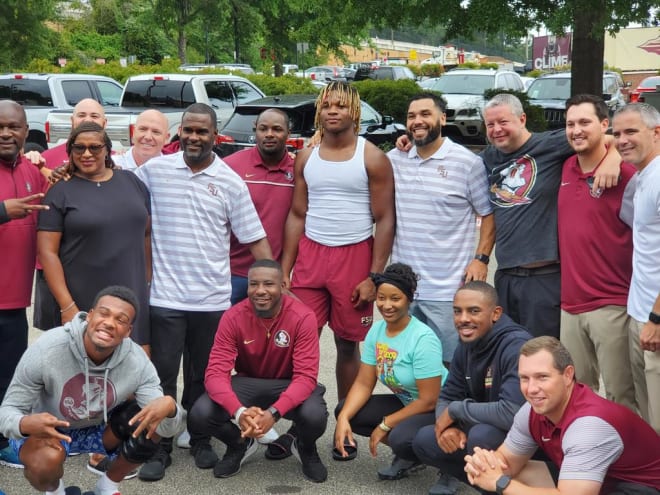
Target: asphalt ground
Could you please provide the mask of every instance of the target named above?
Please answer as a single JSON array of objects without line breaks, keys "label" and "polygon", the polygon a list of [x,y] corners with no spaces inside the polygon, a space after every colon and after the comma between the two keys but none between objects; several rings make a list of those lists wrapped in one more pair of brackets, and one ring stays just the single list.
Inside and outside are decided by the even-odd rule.
[{"label": "asphalt ground", "polygon": [[[211,470],[200,470],[194,465],[194,461],[188,450],[175,447],[172,456],[172,465],[167,469],[165,477],[157,482],[143,482],[137,478],[123,481],[120,486],[122,495],[190,495],[241,494],[373,494],[425,494],[430,486],[436,481],[437,471],[429,467],[406,478],[396,481],[380,481],[377,476],[377,469],[392,462],[392,454],[387,446],[379,446],[377,458],[372,458],[368,450],[368,438],[357,437],[359,450],[357,458],[346,463],[332,460],[331,452],[335,422],[332,412],[337,402],[334,368],[336,353],[331,331],[326,327],[321,336],[321,361],[319,381],[327,387],[326,398],[330,415],[326,432],[317,444],[320,457],[328,469],[328,481],[319,484],[308,481],[303,477],[300,464],[293,456],[281,461],[267,460],[264,456],[265,446],[260,446],[258,451],[244,463],[240,473],[233,477],[224,479],[215,479]],[[86,469],[87,455],[67,458],[64,478],[65,486],[78,485],[83,491],[93,489],[97,476]],[[0,466],[0,490],[7,495],[31,495],[37,493],[24,478],[22,470]],[[289,428],[289,421],[283,419],[275,426],[279,433],[283,433]],[[212,445],[220,457],[224,451],[224,444],[214,439]],[[30,342],[34,341],[42,332],[31,327],[29,334]],[[477,493],[466,485],[459,495],[469,495]],[[182,380],[180,375],[178,389],[181,394]],[[378,384],[380,392],[386,392],[385,388]],[[377,319],[380,315],[375,308],[374,315]]]}]

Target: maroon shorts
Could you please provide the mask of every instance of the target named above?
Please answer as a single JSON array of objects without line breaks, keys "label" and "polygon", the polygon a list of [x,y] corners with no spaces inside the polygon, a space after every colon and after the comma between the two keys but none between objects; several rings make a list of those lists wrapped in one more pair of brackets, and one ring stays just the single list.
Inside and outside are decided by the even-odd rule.
[{"label": "maroon shorts", "polygon": [[373,304],[369,304],[359,310],[354,308],[350,298],[354,288],[368,276],[371,263],[373,238],[355,244],[335,247],[324,246],[309,239],[303,235],[299,243],[298,254],[291,283],[293,293],[315,312],[319,329],[327,323],[336,335],[346,340],[358,342],[363,340],[373,321]]}]

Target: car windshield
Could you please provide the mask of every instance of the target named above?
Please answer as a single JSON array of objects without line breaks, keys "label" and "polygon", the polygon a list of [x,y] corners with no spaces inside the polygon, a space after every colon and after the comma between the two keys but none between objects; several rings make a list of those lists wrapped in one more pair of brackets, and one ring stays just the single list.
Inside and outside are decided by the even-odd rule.
[{"label": "car windshield", "polygon": [[527,92],[531,99],[558,100],[565,100],[571,97],[570,96],[571,78],[549,78],[547,79],[538,79],[531,84]]},{"label": "car windshield", "polygon": [[655,90],[656,86],[660,85],[660,77],[651,77],[642,81],[642,82],[639,87],[646,88],[651,88]]},{"label": "car windshield", "polygon": [[495,75],[466,74],[455,73],[451,74],[446,74],[435,81],[433,85],[428,89],[448,94],[466,94],[483,95],[485,90],[493,88]]},{"label": "car windshield", "polygon": [[[530,99],[555,100],[567,100],[571,95],[571,77],[554,77],[556,78],[537,79],[531,84],[527,92]],[[613,78],[604,77],[602,91],[610,94],[616,91],[616,85],[612,86],[615,81]]]}]

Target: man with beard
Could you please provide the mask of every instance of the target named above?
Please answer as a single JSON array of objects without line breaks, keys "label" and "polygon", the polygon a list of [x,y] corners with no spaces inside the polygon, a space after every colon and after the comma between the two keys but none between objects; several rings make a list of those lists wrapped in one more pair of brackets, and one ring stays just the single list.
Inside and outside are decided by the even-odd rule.
[{"label": "man with beard", "polygon": [[318,455],[315,441],[324,434],[327,422],[327,410],[323,395],[326,387],[317,383],[320,356],[316,317],[312,311],[295,298],[282,294],[284,287],[283,276],[280,264],[272,260],[257,260],[248,270],[248,298],[229,309],[221,320],[210,355],[205,383],[206,390],[195,403],[189,415],[188,425],[192,436],[213,435],[227,446],[224,456],[214,467],[214,477],[227,478],[238,473],[242,465],[258,446],[256,440],[269,432],[281,417],[294,421],[296,431],[292,449],[301,462],[304,476],[312,482],[325,482],[328,472]]},{"label": "man with beard", "polygon": [[[281,257],[284,233],[284,226],[291,204],[293,193],[293,157],[288,153],[286,144],[289,134],[289,118],[285,112],[275,108],[264,110],[257,118],[255,124],[255,147],[239,151],[222,159],[245,181],[269,241],[274,259],[279,261]],[[232,283],[232,306],[247,297],[247,278],[248,270],[254,259],[248,248],[232,236],[231,241],[230,259]]]},{"label": "man with beard", "polygon": [[[182,152],[153,158],[136,170],[136,174],[150,190],[152,203],[152,247],[153,273],[150,300],[150,320],[152,331],[151,356],[160,378],[164,393],[176,398],[177,378],[183,352],[188,353],[190,366],[184,366],[184,390],[182,404],[187,411],[204,391],[204,378],[208,357],[221,316],[230,305],[231,284],[229,262],[230,232],[234,233],[239,241],[247,245],[255,259],[271,258],[271,250],[245,184],[212,150],[217,132],[217,118],[214,110],[206,104],[193,104],[184,111],[179,132]],[[163,439],[155,456],[141,468],[139,478],[148,481],[163,479],[166,467],[171,464],[172,439]],[[191,454],[199,468],[212,468],[218,460],[207,439],[191,436]]]},{"label": "man with beard", "polygon": [[[492,207],[489,202],[487,176],[482,160],[472,152],[441,135],[441,128],[446,119],[446,100],[432,93],[421,93],[410,100],[407,118],[407,135],[414,145],[409,151],[391,150],[388,154],[393,166],[395,181],[395,199],[397,222],[391,261],[408,263],[420,277],[417,296],[410,308],[412,314],[432,328],[441,340],[443,349],[443,360],[448,368],[458,341],[453,322],[452,302],[456,289],[464,282],[486,279],[488,262],[494,239],[494,225],[492,217]],[[482,216],[479,241],[475,251],[476,216]]]},{"label": "man with beard", "polygon": [[436,425],[422,427],[413,440],[413,449],[417,457],[424,463],[438,468],[441,472],[437,482],[428,493],[433,495],[458,493],[459,481],[467,481],[464,471],[464,455],[472,453],[475,447],[494,449],[501,444],[513,422],[514,416],[524,402],[518,378],[518,359],[520,347],[532,337],[525,329],[502,312],[502,307],[498,305],[497,293],[491,285],[482,281],[472,281],[467,283],[456,292],[453,302],[454,324],[460,340],[447,379],[442,388],[436,406]]}]

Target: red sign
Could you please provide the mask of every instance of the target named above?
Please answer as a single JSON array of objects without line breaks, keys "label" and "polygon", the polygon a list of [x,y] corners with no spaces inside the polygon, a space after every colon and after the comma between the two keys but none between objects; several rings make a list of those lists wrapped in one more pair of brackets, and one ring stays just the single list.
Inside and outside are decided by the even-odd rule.
[{"label": "red sign", "polygon": [[557,37],[553,35],[534,37],[533,44],[533,69],[549,69],[567,65],[571,63],[572,34],[568,33],[565,37]]}]

